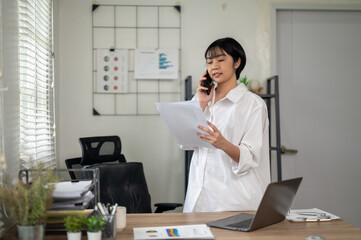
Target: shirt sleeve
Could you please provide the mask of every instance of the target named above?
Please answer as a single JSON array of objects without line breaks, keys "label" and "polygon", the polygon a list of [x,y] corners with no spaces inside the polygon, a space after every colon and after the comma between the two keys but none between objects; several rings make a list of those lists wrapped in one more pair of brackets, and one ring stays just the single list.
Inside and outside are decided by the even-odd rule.
[{"label": "shirt sleeve", "polygon": [[247,174],[250,169],[258,167],[261,159],[262,148],[268,148],[268,144],[263,144],[268,141],[268,118],[267,109],[264,103],[258,107],[253,110],[249,117],[243,138],[241,140],[240,144],[238,145],[240,152],[239,163],[232,161],[232,170],[236,175],[241,175]]}]

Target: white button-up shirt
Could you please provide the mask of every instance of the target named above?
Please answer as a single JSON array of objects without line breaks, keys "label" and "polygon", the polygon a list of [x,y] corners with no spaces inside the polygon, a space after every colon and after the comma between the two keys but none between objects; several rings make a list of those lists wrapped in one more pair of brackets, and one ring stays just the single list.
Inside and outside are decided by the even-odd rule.
[{"label": "white button-up shirt", "polygon": [[[191,163],[186,197],[183,212],[202,212],[233,211],[256,210],[259,204],[265,190],[270,181],[269,144],[269,127],[266,103],[258,96],[248,91],[244,84],[240,84],[229,92],[226,97],[214,104],[214,94],[212,102],[210,101],[204,111],[206,119],[215,125],[220,131],[225,138],[233,144],[239,147],[240,153],[239,163],[234,162],[226,153],[219,149],[199,148],[194,148],[194,151]],[[192,100],[198,101],[197,95]]]}]

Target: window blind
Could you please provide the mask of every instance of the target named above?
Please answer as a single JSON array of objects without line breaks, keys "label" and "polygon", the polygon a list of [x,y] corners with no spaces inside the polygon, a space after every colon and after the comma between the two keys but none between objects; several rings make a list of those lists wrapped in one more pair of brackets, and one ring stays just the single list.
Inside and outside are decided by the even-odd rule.
[{"label": "window blind", "polygon": [[43,161],[46,167],[56,167],[55,152],[55,130],[54,109],[53,52],[53,4],[52,0],[18,0],[19,12],[19,59],[20,81],[20,168],[28,168],[32,165]]}]

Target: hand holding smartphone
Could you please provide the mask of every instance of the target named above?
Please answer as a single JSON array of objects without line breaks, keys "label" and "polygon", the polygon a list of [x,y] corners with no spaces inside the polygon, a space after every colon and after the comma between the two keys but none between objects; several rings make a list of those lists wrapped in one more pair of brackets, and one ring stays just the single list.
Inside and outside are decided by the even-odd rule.
[{"label": "hand holding smartphone", "polygon": [[205,77],[208,79],[202,81],[201,84],[203,87],[207,87],[209,89],[205,90],[205,92],[208,96],[210,94],[213,83],[213,81],[210,76],[207,70]]}]

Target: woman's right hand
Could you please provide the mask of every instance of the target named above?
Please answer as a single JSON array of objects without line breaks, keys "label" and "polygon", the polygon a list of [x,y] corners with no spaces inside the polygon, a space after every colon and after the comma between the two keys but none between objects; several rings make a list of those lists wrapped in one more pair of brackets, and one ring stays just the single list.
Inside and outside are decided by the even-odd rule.
[{"label": "woman's right hand", "polygon": [[207,87],[202,86],[202,81],[206,80],[207,79],[206,76],[207,72],[205,72],[199,80],[198,84],[197,93],[199,103],[202,110],[204,111],[204,110],[208,103],[212,99],[214,92],[214,84],[212,84],[212,87],[209,95],[208,96],[206,92],[207,88]]}]

